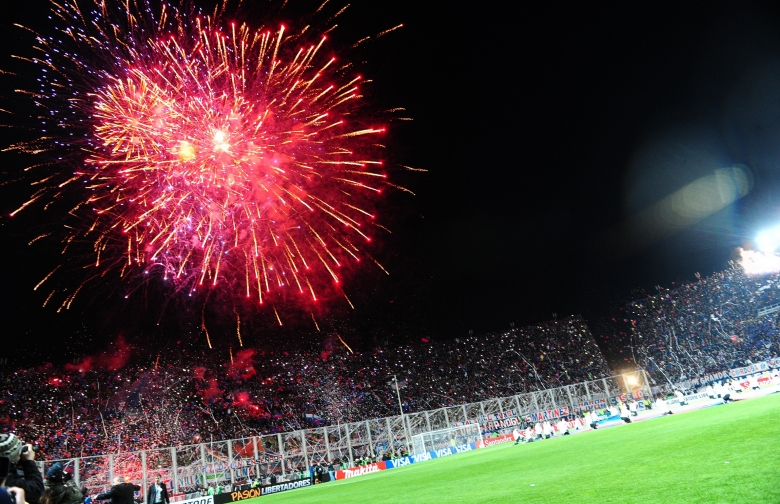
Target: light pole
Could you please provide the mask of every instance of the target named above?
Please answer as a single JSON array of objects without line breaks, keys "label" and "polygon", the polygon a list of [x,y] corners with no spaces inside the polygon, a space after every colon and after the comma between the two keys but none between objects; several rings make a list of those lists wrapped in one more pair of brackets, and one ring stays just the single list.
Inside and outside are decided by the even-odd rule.
[{"label": "light pole", "polygon": [[405,416],[402,405],[400,394],[400,390],[397,378],[394,373],[393,380],[395,385],[401,418],[402,422],[404,426],[405,435],[406,447],[407,452],[410,453],[409,443],[410,439],[410,433],[408,427],[408,423]]}]

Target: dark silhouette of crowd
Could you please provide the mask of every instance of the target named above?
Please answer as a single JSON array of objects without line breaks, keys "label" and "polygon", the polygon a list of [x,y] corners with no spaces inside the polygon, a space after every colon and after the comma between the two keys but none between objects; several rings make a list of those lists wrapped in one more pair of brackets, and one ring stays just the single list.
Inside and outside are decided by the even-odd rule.
[{"label": "dark silhouette of crowd", "polygon": [[123,358],[101,363],[99,359],[86,358],[63,369],[50,365],[6,372],[0,381],[0,432],[12,432],[41,447],[45,459],[56,459],[184,445],[399,415],[396,384],[404,412],[413,412],[507,396],[600,378],[611,374],[582,317],[572,317],[505,332],[394,347],[380,347],[367,352],[353,352],[345,345],[320,353],[265,352],[243,347],[226,358],[225,351],[181,351],[175,357],[156,356],[148,362],[144,352],[126,351]]},{"label": "dark silhouette of crowd", "polygon": [[[448,341],[418,343],[354,353],[346,344],[330,346],[327,352],[262,351],[250,348],[226,351],[182,350],[174,356],[155,355],[152,359],[124,344],[108,358],[87,357],[62,369],[49,364],[5,372],[0,380],[0,432],[12,432],[42,448],[44,457],[54,459],[157,448],[244,437],[399,415],[398,392],[404,412],[417,412],[583,382],[612,374],[584,320],[578,316],[498,333],[469,336]],[[626,309],[634,359],[658,385],[739,367],[780,355],[780,274],[750,276],[735,267],[672,290],[658,288],[658,294],[627,304]]]},{"label": "dark silhouette of crowd", "polygon": [[780,307],[780,277],[777,273],[764,275],[748,275],[736,265],[729,269],[681,286],[673,290],[658,288],[658,294],[628,304],[626,308],[634,355],[638,365],[644,368],[658,385],[674,382],[747,365],[780,355],[780,333],[778,329],[780,311],[771,311]]}]

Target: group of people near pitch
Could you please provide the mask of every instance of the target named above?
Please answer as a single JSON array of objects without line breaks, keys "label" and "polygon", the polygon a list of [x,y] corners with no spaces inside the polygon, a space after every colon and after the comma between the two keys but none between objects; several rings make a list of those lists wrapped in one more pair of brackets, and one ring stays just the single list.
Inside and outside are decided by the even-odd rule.
[{"label": "group of people near pitch", "polygon": [[[1,474],[0,504],[90,504],[94,501],[110,501],[110,504],[135,504],[141,501],[134,496],[142,488],[138,485],[128,483],[120,476],[115,477],[111,489],[92,498],[88,496],[86,488],[78,488],[73,478],[72,469],[57,462],[47,471],[44,478],[34,460],[36,451],[32,445],[25,443],[14,434],[0,434],[0,468],[7,469],[6,474]],[[166,486],[158,475],[148,489],[146,503],[151,504],[171,504]]]},{"label": "group of people near pitch", "polygon": [[[515,428],[513,432],[514,444],[526,443],[569,434],[569,423],[562,417],[556,424],[546,421],[529,425],[524,429]],[[630,398],[627,402],[619,401],[617,405],[604,410],[603,415],[590,410],[583,413],[582,420],[583,425],[595,430],[602,416],[611,417],[618,417],[625,423],[632,423],[632,417],[638,416],[638,403]],[[728,380],[721,382],[717,381],[707,385],[705,389],[707,396],[711,399],[720,399],[725,403],[734,402],[733,394],[742,392],[742,388],[734,385],[733,381]],[[643,406],[645,410],[653,409],[659,412],[662,416],[674,414],[665,395],[659,395],[651,407],[651,401],[645,400]],[[683,391],[675,388],[674,395],[678,406],[687,406]],[[755,376],[748,377],[749,385],[753,390],[761,389]],[[776,373],[772,382],[775,385],[780,385],[780,376]]]}]

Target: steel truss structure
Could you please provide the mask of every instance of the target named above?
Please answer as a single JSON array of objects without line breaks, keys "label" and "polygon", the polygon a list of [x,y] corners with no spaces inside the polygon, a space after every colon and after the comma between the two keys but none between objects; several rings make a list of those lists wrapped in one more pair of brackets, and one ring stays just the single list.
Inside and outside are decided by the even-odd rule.
[{"label": "steel truss structure", "polygon": [[[115,475],[120,475],[146,489],[157,474],[172,482],[175,495],[191,489],[216,483],[233,485],[273,474],[286,478],[320,461],[346,461],[351,468],[359,458],[381,456],[385,451],[410,450],[412,436],[470,422],[479,422],[484,430],[508,432],[514,428],[510,425],[502,426],[488,423],[490,418],[521,418],[537,413],[568,407],[571,414],[578,405],[633,393],[637,397],[652,397],[645,370],[554,388],[431,410],[407,413],[401,415],[296,431],[223,441],[208,442],[192,445],[60,460],[73,467],[76,484],[87,487],[90,495],[107,490]],[[41,462],[43,472],[58,461]]]}]

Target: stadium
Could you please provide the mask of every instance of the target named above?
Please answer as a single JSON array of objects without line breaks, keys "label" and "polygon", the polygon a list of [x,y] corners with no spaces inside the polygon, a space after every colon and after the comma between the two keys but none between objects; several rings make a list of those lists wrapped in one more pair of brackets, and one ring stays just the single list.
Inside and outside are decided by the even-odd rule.
[{"label": "stadium", "polygon": [[[145,487],[159,474],[176,500],[229,502],[295,490],[291,499],[360,501],[364,491],[414,496],[459,488],[460,474],[476,464],[504,468],[525,460],[521,480],[547,481],[548,490],[514,489],[525,500],[547,502],[563,490],[519,450],[556,458],[590,466],[578,449],[606,454],[605,474],[582,483],[582,492],[597,495],[606,478],[624,477],[627,456],[631,467],[653,468],[656,479],[672,486],[691,484],[673,465],[664,470],[649,449],[661,435],[674,452],[663,456],[712,466],[711,450],[730,454],[729,470],[741,463],[751,467],[750,501],[771,502],[778,490],[764,485],[778,469],[765,451],[776,443],[777,392],[780,388],[777,319],[780,309],[775,299],[779,275],[748,276],[738,267],[627,306],[635,314],[636,338],[646,342],[634,349],[644,367],[612,377],[583,320],[575,318],[495,334],[471,336],[453,345],[386,348],[367,355],[345,351],[326,360],[305,354],[293,356],[256,355],[248,349],[227,364],[192,356],[198,367],[184,369],[165,362],[102,369],[69,364],[69,371],[44,367],[7,374],[2,412],[7,427],[48,454],[42,472],[59,463],[71,468],[75,482],[93,496],[108,490],[116,474]],[[711,502],[732,489],[734,477],[712,472],[700,476],[719,479],[698,490],[690,502]],[[358,381],[362,369],[391,370],[391,363],[406,371],[399,376],[380,371]],[[488,355],[478,350],[485,345],[492,348],[523,348],[527,351]],[[711,326],[711,316],[727,297],[732,308]],[[436,359],[437,371],[418,365],[421,351]],[[478,488],[492,488],[504,469],[481,475],[488,480]],[[395,485],[396,470],[410,482],[385,488],[384,474]],[[687,314],[689,306],[701,310],[698,317],[674,318],[677,310]],[[473,498],[487,502],[504,497],[487,492]],[[345,484],[366,477],[365,490]],[[672,329],[691,335],[681,341],[672,335]],[[417,470],[448,473],[431,476],[416,475]],[[460,489],[444,499],[458,502]],[[27,399],[23,406],[13,399],[19,393]],[[58,412],[56,424],[47,421],[52,411]],[[551,427],[545,432],[533,428],[546,423]],[[298,488],[317,486],[297,496]],[[508,469],[506,479],[521,477]],[[722,329],[735,337],[718,337]],[[313,393],[317,386],[329,392]]]},{"label": "stadium", "polygon": [[63,0],[33,0],[10,7],[0,29],[5,49],[0,60],[0,126],[5,127],[0,176],[3,352],[0,360],[0,504],[225,504],[237,502],[686,502],[780,503],[780,426],[780,245],[777,159],[780,14],[774,5],[660,8],[648,13],[633,8],[473,5],[468,12],[453,6],[358,2],[353,6],[309,0]]}]

